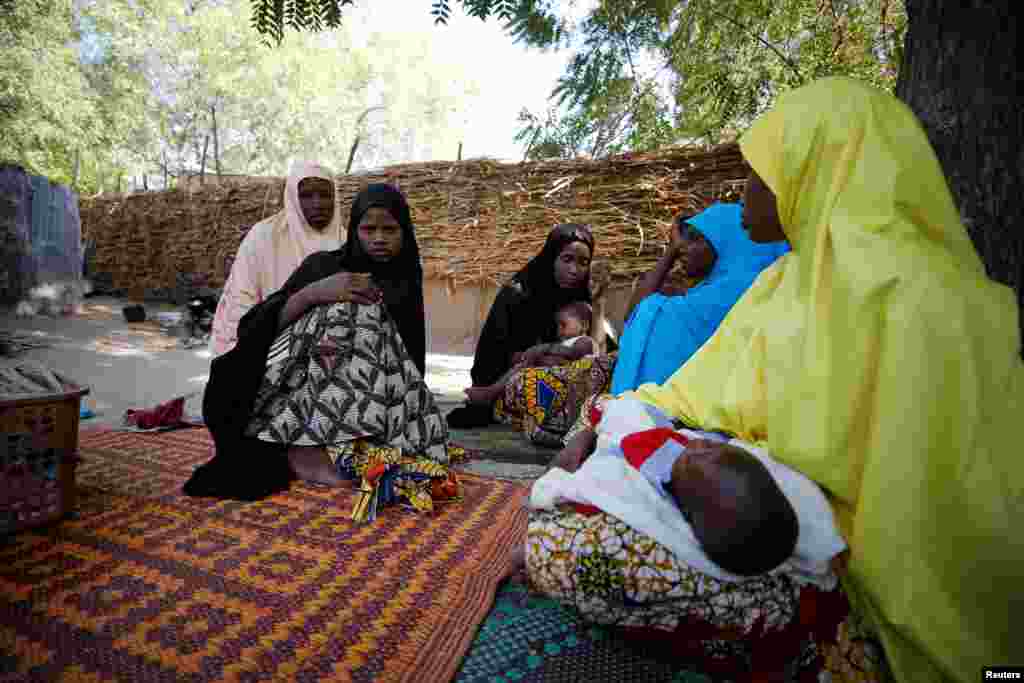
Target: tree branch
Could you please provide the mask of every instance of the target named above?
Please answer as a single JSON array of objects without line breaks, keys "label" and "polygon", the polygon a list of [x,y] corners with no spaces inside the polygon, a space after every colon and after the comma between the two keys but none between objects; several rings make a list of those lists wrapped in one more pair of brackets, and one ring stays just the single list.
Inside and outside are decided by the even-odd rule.
[{"label": "tree branch", "polygon": [[629,41],[629,37],[624,27],[626,21],[617,21],[620,25],[617,30],[621,37],[621,40],[629,67],[633,78],[633,84],[634,94],[639,98],[640,94],[639,89],[639,82],[632,54],[632,48]]},{"label": "tree branch", "polygon": [[385,110],[384,106],[379,105],[365,109],[356,120],[356,133],[351,147],[345,171],[346,176],[350,172],[357,149],[361,141],[361,127],[367,115],[373,111],[378,110]]},{"label": "tree branch", "polygon": [[759,35],[754,32],[741,22],[735,19],[727,14],[709,6],[709,11],[713,14],[731,23],[749,35],[753,37],[773,52],[798,78],[800,83],[803,83],[804,78],[796,64],[779,50],[776,46],[769,42]]}]

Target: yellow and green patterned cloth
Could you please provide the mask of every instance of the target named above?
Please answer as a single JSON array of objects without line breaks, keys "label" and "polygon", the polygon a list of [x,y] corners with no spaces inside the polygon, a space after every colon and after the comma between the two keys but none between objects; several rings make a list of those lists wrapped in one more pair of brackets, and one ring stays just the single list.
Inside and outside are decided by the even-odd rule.
[{"label": "yellow and green patterned cloth", "polygon": [[543,445],[558,446],[577,419],[584,401],[591,396],[607,391],[611,383],[618,353],[589,356],[564,365],[548,367],[530,367],[515,372],[506,383],[504,396],[495,403],[494,414],[497,421],[512,425],[533,441]]}]

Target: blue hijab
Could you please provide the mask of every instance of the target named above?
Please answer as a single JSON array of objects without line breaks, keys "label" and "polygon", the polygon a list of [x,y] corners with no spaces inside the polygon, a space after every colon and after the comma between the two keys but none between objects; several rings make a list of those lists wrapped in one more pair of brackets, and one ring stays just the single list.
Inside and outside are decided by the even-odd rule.
[{"label": "blue hijab", "polygon": [[742,204],[716,203],[687,221],[711,243],[717,255],[713,268],[706,278],[684,295],[670,297],[656,292],[638,304],[627,322],[621,339],[619,353],[613,376],[612,393],[617,395],[649,382],[662,383],[691,357],[713,334],[734,304],[750,286],[761,271],[790,249],[787,242],[760,244],[751,241],[742,226]]}]

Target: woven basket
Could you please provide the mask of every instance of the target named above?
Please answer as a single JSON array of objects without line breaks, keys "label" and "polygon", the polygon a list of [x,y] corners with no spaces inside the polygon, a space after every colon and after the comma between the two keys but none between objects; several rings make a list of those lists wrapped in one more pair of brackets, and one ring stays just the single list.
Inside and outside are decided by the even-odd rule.
[{"label": "woven basket", "polygon": [[43,395],[0,396],[0,534],[11,533],[60,519],[74,508],[75,490],[75,470],[78,460],[78,434],[81,398],[89,392],[88,388],[76,387],[66,392]]}]

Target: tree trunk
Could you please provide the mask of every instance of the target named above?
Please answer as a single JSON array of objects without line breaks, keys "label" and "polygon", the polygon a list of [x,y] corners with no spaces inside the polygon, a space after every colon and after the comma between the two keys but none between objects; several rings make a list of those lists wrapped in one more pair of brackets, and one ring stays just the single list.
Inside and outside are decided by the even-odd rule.
[{"label": "tree trunk", "polygon": [[1021,193],[1024,162],[1024,99],[1018,63],[1019,22],[1015,17],[1016,0],[906,0],[908,20],[904,57],[896,92],[920,118],[943,168],[966,227],[991,277],[1017,290],[1021,329],[1024,336],[1024,229]]},{"label": "tree trunk", "polygon": [[211,113],[213,142],[214,146],[214,157],[215,169],[219,179],[221,175],[221,166],[219,152],[219,143],[218,130],[216,116],[216,105],[211,105],[210,109]]},{"label": "tree trunk", "polygon": [[202,151],[201,159],[200,174],[200,185],[204,184],[205,176],[205,168],[207,153],[209,145],[210,140],[210,136],[206,135],[204,139],[204,143]]},{"label": "tree trunk", "polygon": [[76,148],[75,152],[75,156],[73,169],[72,188],[77,191],[79,181],[80,169],[80,149]]},{"label": "tree trunk", "polygon": [[354,140],[352,145],[350,149],[350,153],[348,159],[345,170],[345,175],[349,174],[351,169],[358,146],[360,142],[360,137],[357,135]]},{"label": "tree trunk", "polygon": [[463,143],[459,142],[458,146],[457,157],[457,161],[461,162],[462,158],[462,153]]},{"label": "tree trunk", "polygon": [[142,183],[143,189],[144,191],[148,191],[148,174],[143,172],[142,177]]}]

